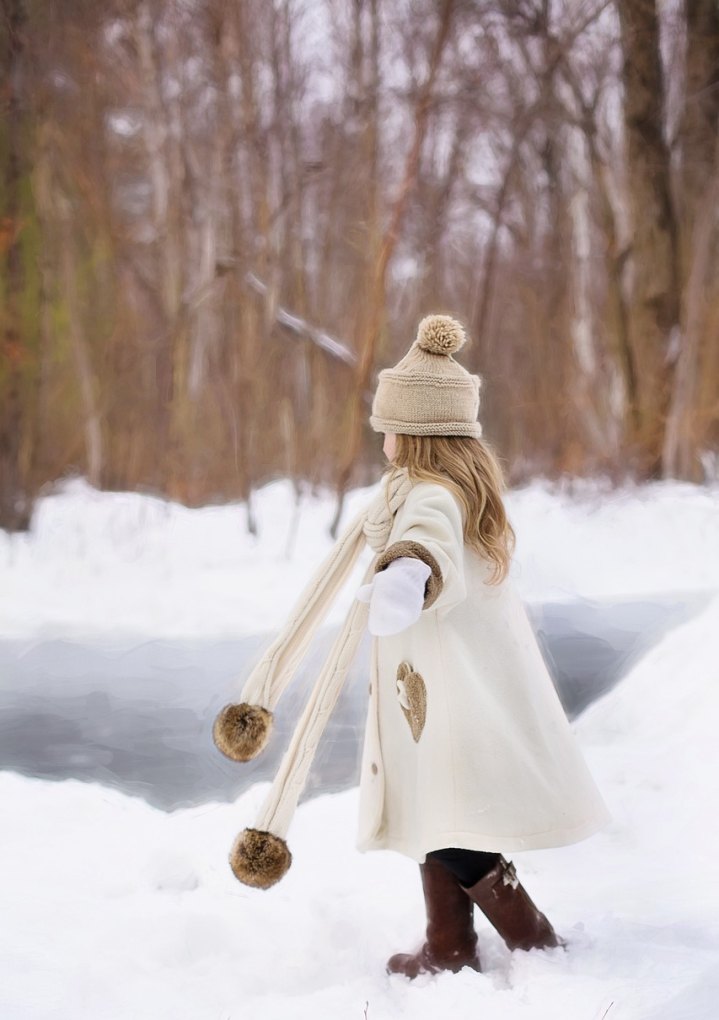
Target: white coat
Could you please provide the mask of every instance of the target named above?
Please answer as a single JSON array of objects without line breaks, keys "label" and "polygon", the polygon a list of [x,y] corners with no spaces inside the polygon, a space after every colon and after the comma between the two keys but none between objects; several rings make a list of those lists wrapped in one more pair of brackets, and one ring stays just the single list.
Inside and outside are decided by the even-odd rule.
[{"label": "white coat", "polygon": [[433,565],[433,602],[428,594],[419,620],[398,634],[372,638],[368,711],[362,755],[357,849],[394,849],[421,863],[428,851],[448,847],[504,852],[564,845],[587,838],[612,819],[586,765],[545,664],[525,610],[510,578],[495,586],[486,583],[493,566],[463,541],[463,506],[452,491],[439,483],[416,482],[394,520],[381,566],[402,555],[420,555]]}]

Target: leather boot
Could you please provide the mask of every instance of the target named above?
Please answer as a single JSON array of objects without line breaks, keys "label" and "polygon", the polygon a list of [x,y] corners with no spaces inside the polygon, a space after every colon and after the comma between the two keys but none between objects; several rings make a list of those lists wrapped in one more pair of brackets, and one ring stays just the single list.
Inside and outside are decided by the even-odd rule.
[{"label": "leather boot", "polygon": [[535,905],[519,881],[513,864],[501,856],[496,865],[472,887],[463,887],[465,894],[480,908],[511,950],[566,946],[566,940],[557,935],[548,919]]},{"label": "leather boot", "polygon": [[401,973],[412,979],[422,973],[434,973],[444,970],[457,972],[467,965],[477,971],[481,970],[477,947],[477,937],[473,922],[473,904],[453,874],[441,862],[428,858],[425,863],[419,864],[425,901],[427,922],[426,941],[415,954],[401,953],[391,956],[386,968],[388,973]]}]

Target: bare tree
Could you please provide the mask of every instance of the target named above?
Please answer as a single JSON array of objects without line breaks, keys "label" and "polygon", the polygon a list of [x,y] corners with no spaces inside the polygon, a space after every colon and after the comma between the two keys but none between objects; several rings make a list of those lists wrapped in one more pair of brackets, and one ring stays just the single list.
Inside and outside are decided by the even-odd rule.
[{"label": "bare tree", "polygon": [[672,374],[677,352],[673,341],[679,321],[679,270],[677,252],[678,230],[672,198],[670,154],[664,131],[665,82],[661,59],[659,18],[654,0],[637,0],[636,4],[618,4],[623,51],[624,123],[626,135],[628,196],[631,210],[632,240],[629,256],[631,268],[631,295],[628,305],[629,336],[636,367],[636,406],[633,418],[637,427],[630,437],[641,474],[661,475],[661,452],[670,399]]},{"label": "bare tree", "polygon": [[439,4],[401,0],[249,0],[237,5],[214,0],[71,0],[58,6],[4,0],[2,29],[3,121],[1,217],[0,501],[6,526],[27,526],[33,490],[43,481],[74,470],[107,487],[148,487],[192,504],[233,496],[244,500],[250,530],[258,530],[253,490],[277,474],[292,478],[298,502],[306,485],[332,484],[338,494],[336,530],[349,484],[372,481],[380,467],[379,447],[366,427],[375,370],[403,354],[422,314],[443,308],[464,321],[474,341],[461,354],[467,367],[484,375],[481,421],[504,454],[511,479],[568,472],[706,477],[719,440],[719,225],[716,221],[719,18],[714,0],[685,0],[684,5],[615,4],[607,0],[444,0]]},{"label": "bare tree", "polygon": [[2,0],[0,7],[0,77],[3,112],[0,124],[3,140],[0,146],[0,163],[2,206],[0,210],[0,273],[3,279],[4,304],[0,313],[0,526],[12,531],[28,527],[32,506],[31,460],[33,452],[29,443],[28,422],[34,401],[38,375],[35,344],[37,326],[26,322],[24,308],[31,286],[28,274],[26,238],[30,237],[35,213],[32,203],[26,198],[30,161],[29,144],[31,131],[24,91],[27,68],[25,56],[27,21],[23,0]]},{"label": "bare tree", "polygon": [[[364,407],[363,400],[374,364],[375,351],[384,315],[386,275],[389,262],[398,242],[399,234],[410,193],[416,182],[421,151],[427,129],[434,85],[451,29],[455,0],[443,0],[438,14],[436,34],[431,47],[426,76],[417,94],[414,116],[414,130],[411,145],[405,157],[400,186],[389,213],[389,222],[383,234],[375,264],[371,268],[367,291],[367,310],[363,319],[362,337],[354,393],[350,407],[350,419],[347,450],[338,475],[338,506],[331,528],[332,535],[336,534],[343,505],[345,492],[359,451]],[[376,2],[372,0],[373,26],[373,41],[376,48]],[[376,69],[376,54],[372,63]]]},{"label": "bare tree", "polygon": [[701,452],[719,421],[719,383],[716,370],[716,310],[719,305],[719,226],[716,217],[719,164],[717,149],[719,122],[719,8],[714,0],[685,0],[686,31],[684,103],[678,133],[680,173],[677,191],[680,209],[680,259],[682,279],[681,345],[677,359],[663,449],[663,473],[701,481],[703,474]]}]

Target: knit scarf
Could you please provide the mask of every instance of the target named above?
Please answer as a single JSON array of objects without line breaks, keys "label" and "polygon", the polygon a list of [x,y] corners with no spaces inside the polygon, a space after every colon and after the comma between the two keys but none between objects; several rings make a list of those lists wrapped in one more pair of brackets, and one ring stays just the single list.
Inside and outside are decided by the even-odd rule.
[{"label": "knit scarf", "polygon": [[[378,494],[349,524],[298,599],[284,627],[249,675],[241,691],[242,704],[226,706],[217,718],[213,735],[218,748],[238,761],[255,757],[266,745],[272,725],[272,713],[296,672],[299,664],[366,543],[377,553],[366,570],[362,584],[372,579],[377,562],[387,544],[395,514],[403,504],[412,485],[405,469],[395,469],[384,474]],[[229,859],[233,872],[243,883],[265,889],[279,880],[289,867],[292,859],[285,839],[324,728],[335,706],[367,622],[369,604],[355,599],[314,685],[253,828],[244,830],[236,839]],[[237,753],[237,738],[245,749]]]}]

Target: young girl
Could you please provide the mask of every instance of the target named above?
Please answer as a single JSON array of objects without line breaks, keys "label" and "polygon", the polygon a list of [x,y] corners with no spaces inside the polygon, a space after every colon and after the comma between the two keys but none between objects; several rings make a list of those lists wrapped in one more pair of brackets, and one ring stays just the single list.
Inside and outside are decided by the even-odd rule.
[{"label": "young girl", "polygon": [[386,969],[412,978],[423,972],[481,968],[473,919],[476,903],[512,950],[565,945],[525,891],[505,853],[574,843],[596,832],[611,818],[579,750],[521,602],[508,576],[514,536],[502,503],[503,476],[477,421],[480,381],[451,357],[466,340],[462,326],[448,315],[423,318],[409,352],[394,368],[381,371],[369,423],[385,435],[384,450],[392,465],[384,477],[380,497],[352,523],[301,598],[289,623],[243,687],[243,704],[225,707],[215,723],[216,746],[238,761],[256,756],[270,737],[272,709],[357,553],[358,531],[378,551],[298,726],[256,827],[241,832],[229,858],[235,875],[245,883],[266,889],[283,875],[292,860],[284,838],[324,722],[333,707],[361,630],[368,625],[372,636],[369,706],[361,765],[358,849],[394,849],[419,863],[427,917],[426,938],[417,952],[392,955]]}]

